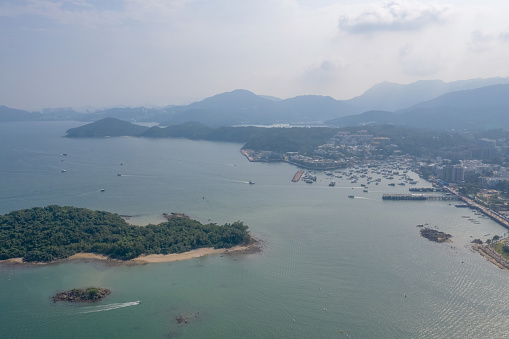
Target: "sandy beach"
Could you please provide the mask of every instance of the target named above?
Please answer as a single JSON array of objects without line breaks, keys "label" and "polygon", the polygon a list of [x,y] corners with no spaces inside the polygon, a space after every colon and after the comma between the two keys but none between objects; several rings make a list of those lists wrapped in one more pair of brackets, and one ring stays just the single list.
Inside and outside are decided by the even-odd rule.
[{"label": "sandy beach", "polygon": [[252,245],[250,246],[238,246],[226,249],[203,248],[181,253],[168,254],[166,255],[158,254],[146,255],[130,260],[130,262],[149,263],[170,262],[191,259],[213,254],[222,254],[241,253],[246,251],[250,249]]},{"label": "sandy beach", "polygon": [[113,259],[106,256],[92,253],[77,253],[67,258],[47,263],[27,263],[23,262],[22,258],[13,258],[5,260],[0,260],[0,263],[11,264],[48,264],[65,261],[76,260],[93,260],[108,261],[109,263],[122,264],[141,264],[152,263],[171,262],[191,259],[214,254],[233,254],[254,253],[260,251],[255,242],[254,244],[247,245],[245,246],[237,246],[227,249],[202,248],[186,252],[169,254],[165,255],[159,254],[143,255],[134,259],[126,261]]}]

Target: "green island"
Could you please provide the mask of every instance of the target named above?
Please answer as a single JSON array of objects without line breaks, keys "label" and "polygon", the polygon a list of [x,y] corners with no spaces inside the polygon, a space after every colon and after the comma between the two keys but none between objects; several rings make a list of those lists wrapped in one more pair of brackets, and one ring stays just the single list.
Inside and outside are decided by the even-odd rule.
[{"label": "green island", "polygon": [[108,289],[99,287],[88,287],[90,288],[81,289],[75,288],[71,290],[57,293],[53,298],[54,302],[60,301],[77,302],[96,302],[101,300],[110,294],[112,292]]},{"label": "green island", "polygon": [[250,243],[251,239],[246,226],[240,221],[218,225],[213,223],[207,224],[185,217],[174,217],[165,222],[155,225],[137,226],[128,224],[119,214],[74,207],[52,205],[48,206],[14,211],[0,216],[0,260],[22,257],[24,262],[48,262],[58,259],[63,259],[78,253],[93,253],[107,256],[112,259],[129,260],[143,255],[181,253],[200,248],[229,248]]}]

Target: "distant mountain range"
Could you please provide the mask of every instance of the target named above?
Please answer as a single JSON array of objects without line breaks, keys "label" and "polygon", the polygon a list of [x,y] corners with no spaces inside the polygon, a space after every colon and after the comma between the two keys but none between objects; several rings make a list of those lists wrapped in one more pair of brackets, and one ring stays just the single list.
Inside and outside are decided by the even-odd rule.
[{"label": "distant mountain range", "polygon": [[389,124],[402,125],[413,127],[448,130],[452,129],[461,130],[465,129],[472,130],[499,128],[509,129],[509,84],[503,84],[453,92],[442,95],[434,99],[392,112],[386,111],[369,111],[361,114],[348,116],[335,119],[325,122],[329,125],[338,127],[372,125]]},{"label": "distant mountain range", "polygon": [[112,108],[89,113],[80,113],[70,109],[44,110],[44,113],[23,111],[0,105],[0,121],[71,120],[90,122],[106,118],[114,118],[131,122],[156,122],[163,126],[170,126],[192,121],[209,126],[257,125],[288,124],[298,125],[323,124],[334,126],[357,126],[379,124],[399,124],[409,126],[445,129],[484,128],[500,127],[509,128],[509,83],[509,78],[491,78],[489,79],[476,79],[446,83],[438,80],[420,81],[406,85],[385,82],[374,86],[362,95],[349,100],[336,100],[331,97],[312,95],[299,96],[284,100],[273,97],[257,95],[247,90],[240,90],[219,94],[185,106],[167,106],[160,108]]}]

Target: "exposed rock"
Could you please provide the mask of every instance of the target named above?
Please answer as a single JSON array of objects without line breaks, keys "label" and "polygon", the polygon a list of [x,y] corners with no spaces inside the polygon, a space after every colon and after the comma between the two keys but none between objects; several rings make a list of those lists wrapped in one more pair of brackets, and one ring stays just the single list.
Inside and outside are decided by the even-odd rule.
[{"label": "exposed rock", "polygon": [[174,320],[178,323],[176,324],[186,324],[191,321],[197,318],[199,314],[199,312],[195,312],[197,313],[191,313],[183,315],[182,314],[177,316]]},{"label": "exposed rock", "polygon": [[102,288],[90,287],[85,289],[74,289],[67,291],[57,293],[53,298],[54,302],[58,301],[81,302],[96,302],[103,299],[111,293],[110,289]]},{"label": "exposed rock", "polygon": [[431,241],[434,241],[440,243],[447,242],[451,242],[453,241],[449,239],[453,236],[440,231],[428,228],[425,228],[420,230],[421,235]]},{"label": "exposed rock", "polygon": [[179,316],[177,317],[176,318],[176,322],[179,324],[183,323],[187,323],[187,321],[184,317],[180,316]]},{"label": "exposed rock", "polygon": [[471,241],[471,243],[476,244],[483,244],[483,241],[479,239],[475,239]]}]

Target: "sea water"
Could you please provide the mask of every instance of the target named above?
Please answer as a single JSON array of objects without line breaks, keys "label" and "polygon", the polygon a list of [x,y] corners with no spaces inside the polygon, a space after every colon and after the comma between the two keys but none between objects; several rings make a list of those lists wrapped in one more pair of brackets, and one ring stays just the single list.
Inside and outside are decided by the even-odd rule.
[{"label": "sea water", "polygon": [[[174,139],[118,138],[78,139],[62,138],[68,128],[79,126],[79,122],[26,122],[0,124],[0,213],[50,204],[69,205],[107,211],[131,216],[130,222],[141,225],[163,221],[162,213],[183,212],[202,222],[226,223],[240,220],[247,224],[253,236],[260,240],[261,253],[241,255],[213,255],[184,261],[131,266],[113,266],[91,261],[24,267],[0,265],[0,338],[403,338],[504,338],[509,332],[509,296],[505,293],[509,280],[509,272],[501,270],[471,250],[470,240],[504,234],[506,230],[494,222],[445,201],[382,201],[383,193],[408,193],[408,186],[389,186],[386,178],[378,185],[370,184],[369,192],[345,179],[336,179],[336,187],[328,187],[330,179],[319,171],[317,183],[290,182],[298,168],[284,163],[250,163],[240,153],[241,144]],[[107,287],[113,292],[106,299],[95,304],[53,303],[52,298],[59,291],[88,286]],[[420,236],[417,224],[426,224],[453,235],[452,243],[433,243]],[[420,178],[417,186],[431,186]],[[176,322],[181,316],[188,322]]]}]

